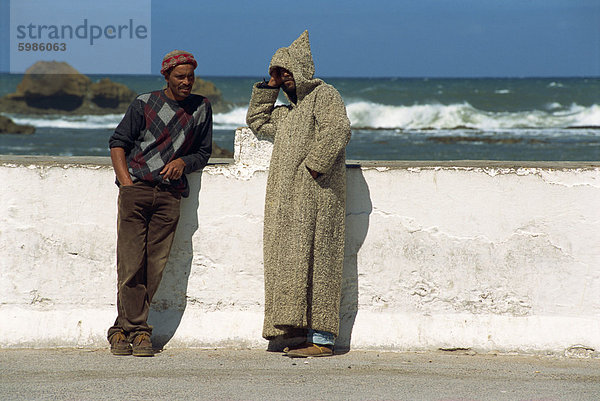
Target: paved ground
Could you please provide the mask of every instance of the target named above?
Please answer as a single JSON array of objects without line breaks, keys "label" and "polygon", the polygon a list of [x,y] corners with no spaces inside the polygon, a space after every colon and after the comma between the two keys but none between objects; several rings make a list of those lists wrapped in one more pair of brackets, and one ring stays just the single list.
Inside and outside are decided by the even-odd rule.
[{"label": "paved ground", "polygon": [[405,353],[356,351],[330,358],[290,359],[279,354],[258,350],[224,350],[168,349],[152,358],[114,357],[105,349],[0,350],[0,400],[196,400],[457,400],[545,400],[600,400],[600,359],[594,359],[493,355],[468,355],[460,352]]}]

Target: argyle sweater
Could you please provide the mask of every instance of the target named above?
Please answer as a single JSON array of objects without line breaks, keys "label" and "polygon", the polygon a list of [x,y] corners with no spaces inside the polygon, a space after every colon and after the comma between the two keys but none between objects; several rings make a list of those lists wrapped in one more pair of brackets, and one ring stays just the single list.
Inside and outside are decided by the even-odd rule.
[{"label": "argyle sweater", "polygon": [[[201,169],[207,164],[212,150],[212,109],[208,99],[199,95],[191,95],[179,102],[169,98],[160,90],[139,95],[131,104],[109,141],[109,148],[121,147],[125,150],[127,165],[132,181],[144,181],[153,185],[160,184],[168,186],[172,190],[180,193],[186,198],[189,193],[189,186],[185,174]],[[166,180],[159,174],[167,163],[180,157],[185,162],[184,175],[178,180]]]}]

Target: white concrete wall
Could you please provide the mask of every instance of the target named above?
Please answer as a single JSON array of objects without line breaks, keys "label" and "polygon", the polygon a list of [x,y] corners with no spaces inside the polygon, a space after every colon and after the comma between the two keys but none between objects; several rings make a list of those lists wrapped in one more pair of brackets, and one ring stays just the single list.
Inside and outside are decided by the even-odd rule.
[{"label": "white concrete wall", "polygon": [[[563,353],[567,349],[595,354],[600,347],[600,163],[500,163],[496,162],[428,163],[421,162],[348,164],[347,236],[340,347],[424,350],[443,348],[469,348],[479,351]],[[105,333],[115,318],[116,277],[115,256],[116,187],[109,159],[4,157],[0,158],[0,173],[3,183],[0,195],[0,347],[106,346]],[[258,141],[249,131],[238,131],[235,164],[216,164],[189,176],[193,195],[182,202],[182,216],[167,269],[149,317],[155,328],[154,341],[171,347],[188,346],[267,346],[261,336],[263,295],[262,274],[262,225],[268,143]]]}]

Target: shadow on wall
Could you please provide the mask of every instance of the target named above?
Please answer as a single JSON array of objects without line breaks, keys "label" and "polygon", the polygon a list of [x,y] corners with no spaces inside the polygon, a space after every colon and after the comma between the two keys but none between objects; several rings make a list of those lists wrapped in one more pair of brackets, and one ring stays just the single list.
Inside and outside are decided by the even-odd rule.
[{"label": "shadow on wall", "polygon": [[193,249],[192,238],[198,227],[198,220],[199,194],[201,186],[201,173],[188,175],[190,194],[188,198],[182,198],[179,223],[177,228],[168,262],[164,271],[161,283],[152,302],[147,322],[153,327],[152,342],[155,349],[160,350],[171,340],[180,324],[187,304],[187,290],[193,257]]},{"label": "shadow on wall", "polygon": [[347,172],[346,225],[344,263],[342,281],[340,312],[340,323],[339,334],[335,346],[336,352],[344,353],[350,349],[351,335],[358,310],[358,266],[357,255],[365,240],[369,226],[369,220],[372,209],[369,189],[360,167],[349,165]]}]

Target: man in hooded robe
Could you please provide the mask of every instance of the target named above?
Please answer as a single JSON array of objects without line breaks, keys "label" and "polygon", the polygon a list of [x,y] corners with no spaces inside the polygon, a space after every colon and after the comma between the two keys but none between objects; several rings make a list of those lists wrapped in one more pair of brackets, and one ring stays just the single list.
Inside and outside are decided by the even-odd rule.
[{"label": "man in hooded robe", "polygon": [[[268,340],[306,335],[305,343],[283,350],[291,357],[328,356],[333,354],[333,345],[339,330],[339,310],[344,250],[346,181],[345,170],[345,148],[350,138],[350,124],[342,98],[335,88],[314,76],[315,71],[307,30],[288,47],[278,49],[271,60],[269,68],[270,81],[254,84],[246,120],[251,129],[258,134],[273,138],[274,147],[270,164],[266,194],[263,241],[264,249],[265,309],[263,337]],[[290,104],[275,106],[280,88]]]}]

